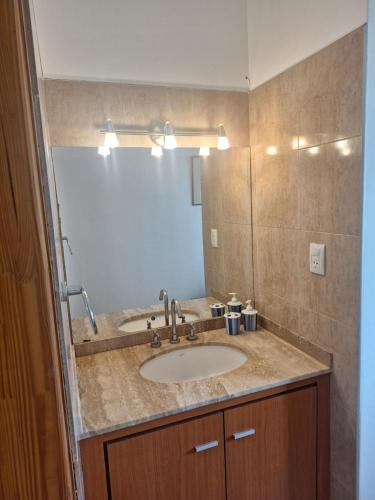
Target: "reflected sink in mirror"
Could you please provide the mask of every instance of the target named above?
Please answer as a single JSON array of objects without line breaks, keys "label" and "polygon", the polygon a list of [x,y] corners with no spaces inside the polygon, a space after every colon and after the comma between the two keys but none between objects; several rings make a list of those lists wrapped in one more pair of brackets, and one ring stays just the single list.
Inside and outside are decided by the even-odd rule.
[{"label": "reflected sink in mirror", "polygon": [[142,377],[155,382],[166,383],[174,383],[199,380],[224,374],[242,366],[246,362],[247,358],[245,353],[239,349],[228,345],[221,345],[206,344],[175,349],[155,357],[145,362],[139,370]]},{"label": "reflected sink in mirror", "polygon": [[[140,317],[136,317],[128,320],[123,323],[118,329],[122,331],[128,333],[134,333],[139,331],[143,331],[147,329],[147,320],[150,320],[151,314],[146,317],[143,315]],[[155,313],[151,316],[156,319],[151,321],[151,327],[156,328],[165,327],[165,317],[164,312],[158,312],[160,313]],[[182,310],[182,312],[185,317],[185,322],[188,323],[200,319],[200,317],[197,313]],[[169,317],[169,324],[172,324],[171,314]],[[177,319],[177,324],[181,323],[181,319]]]}]

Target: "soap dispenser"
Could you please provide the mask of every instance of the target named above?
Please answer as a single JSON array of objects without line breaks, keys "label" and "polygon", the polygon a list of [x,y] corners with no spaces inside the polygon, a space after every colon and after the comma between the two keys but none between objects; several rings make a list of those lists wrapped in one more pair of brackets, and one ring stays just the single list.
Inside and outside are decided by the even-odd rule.
[{"label": "soap dispenser", "polygon": [[227,303],[229,312],[232,312],[241,313],[242,307],[242,303],[237,298],[237,294],[236,292],[232,292],[227,295],[231,296],[231,300],[228,302]]},{"label": "soap dispenser", "polygon": [[252,308],[252,300],[248,300],[246,301],[247,307],[242,312],[243,317],[244,329],[246,331],[255,331],[257,328],[257,315],[258,311]]}]

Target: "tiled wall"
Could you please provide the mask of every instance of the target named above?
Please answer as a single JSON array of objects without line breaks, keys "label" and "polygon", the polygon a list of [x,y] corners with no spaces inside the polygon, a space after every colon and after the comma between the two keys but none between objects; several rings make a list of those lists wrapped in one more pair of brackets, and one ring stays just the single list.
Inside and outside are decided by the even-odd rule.
[{"label": "tiled wall", "polygon": [[[334,353],[334,373],[332,379],[332,460],[332,500],[355,499],[357,369],[360,243],[362,147],[362,96],[364,31],[359,29],[253,91],[250,96],[250,128],[254,245],[255,293],[257,307],[265,317]],[[326,275],[323,277],[309,273],[309,242],[326,244]]]},{"label": "tiled wall", "polygon": [[[250,167],[250,148],[232,148],[224,151],[213,150],[210,156],[202,161],[202,214],[203,220],[206,294],[224,301],[228,300],[227,292],[238,292],[240,298],[244,301],[253,297],[252,233],[251,220],[251,190]],[[211,247],[211,228],[218,230],[218,248]]]},{"label": "tiled wall", "polygon": [[[248,104],[247,92],[211,90],[149,85],[135,85],[120,83],[93,82],[45,79],[46,104],[50,134],[51,147],[95,147],[102,143],[104,137],[98,132],[105,124],[106,118],[111,118],[114,124],[121,127],[139,128],[155,130],[168,119],[176,129],[205,129],[214,128],[223,123],[232,146],[248,146],[249,132]],[[216,145],[215,138],[203,137],[178,137],[178,146],[188,147],[211,146]],[[153,145],[149,137],[119,135],[120,146],[147,147]]]}]

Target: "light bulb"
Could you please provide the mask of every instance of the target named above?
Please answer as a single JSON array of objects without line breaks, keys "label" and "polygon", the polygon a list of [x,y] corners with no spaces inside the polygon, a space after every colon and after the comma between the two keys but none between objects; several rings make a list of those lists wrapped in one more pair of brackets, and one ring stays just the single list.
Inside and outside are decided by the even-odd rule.
[{"label": "light bulb", "polygon": [[317,146],[315,146],[308,149],[308,150],[310,154],[311,155],[313,156],[318,154],[319,152],[319,147]]},{"label": "light bulb", "polygon": [[163,153],[162,148],[161,146],[153,146],[151,150],[151,155],[157,157],[162,157]]},{"label": "light bulb", "polygon": [[177,144],[172,125],[168,120],[165,124],[164,129],[164,148],[169,150],[177,148]]},{"label": "light bulb", "polygon": [[210,156],[210,149],[209,147],[201,146],[199,152],[199,156],[206,157]]},{"label": "light bulb", "polygon": [[224,150],[229,148],[230,146],[228,139],[225,132],[224,126],[221,123],[218,128],[218,133],[217,148],[220,150]]},{"label": "light bulb", "polygon": [[105,146],[99,146],[98,149],[98,154],[104,157],[105,157],[109,156],[111,152],[109,147]]},{"label": "light bulb", "polygon": [[272,156],[274,156],[278,154],[278,150],[276,146],[268,146],[266,150],[267,155]]},{"label": "light bulb", "polygon": [[107,119],[107,130],[105,134],[104,145],[109,148],[115,148],[119,146],[119,142],[116,134],[113,127],[112,121],[109,119]]}]

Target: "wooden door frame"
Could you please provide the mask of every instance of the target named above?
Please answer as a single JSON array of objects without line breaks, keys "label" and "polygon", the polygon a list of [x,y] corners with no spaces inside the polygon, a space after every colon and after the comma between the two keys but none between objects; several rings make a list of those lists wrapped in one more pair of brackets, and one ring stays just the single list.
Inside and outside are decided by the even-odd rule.
[{"label": "wooden door frame", "polygon": [[35,66],[27,47],[30,42],[30,15],[27,0],[1,0],[0,5],[0,436],[0,497],[6,499],[49,500],[72,499],[75,495],[64,394],[58,331],[58,304],[54,293],[52,264],[53,254],[49,244],[43,189],[42,163],[38,143],[38,103],[34,99],[31,80],[36,77]]}]

